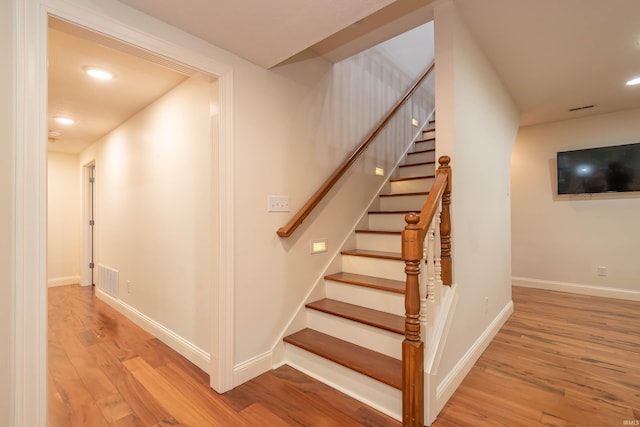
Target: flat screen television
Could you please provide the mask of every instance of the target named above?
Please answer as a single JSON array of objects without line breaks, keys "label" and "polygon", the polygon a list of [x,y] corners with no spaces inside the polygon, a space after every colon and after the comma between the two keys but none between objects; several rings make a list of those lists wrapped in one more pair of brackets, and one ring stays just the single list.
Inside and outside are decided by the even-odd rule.
[{"label": "flat screen television", "polygon": [[640,191],[640,143],[560,152],[557,153],[557,190],[559,195],[568,194],[619,192]]}]

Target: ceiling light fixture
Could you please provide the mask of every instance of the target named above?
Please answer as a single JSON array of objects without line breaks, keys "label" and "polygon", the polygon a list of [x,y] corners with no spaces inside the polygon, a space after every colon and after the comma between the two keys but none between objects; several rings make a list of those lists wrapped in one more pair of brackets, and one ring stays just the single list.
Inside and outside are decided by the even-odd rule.
[{"label": "ceiling light fixture", "polygon": [[639,85],[640,83],[640,77],[636,77],[626,82],[627,87],[628,86]]},{"label": "ceiling light fixture", "polygon": [[59,123],[65,125],[71,125],[75,123],[75,122],[76,121],[69,117],[57,116],[59,117],[54,117],[54,120]]},{"label": "ceiling light fixture", "polygon": [[114,74],[110,72],[100,68],[94,67],[86,67],[85,72],[90,76],[96,79],[101,80],[109,80],[113,79],[114,75]]}]

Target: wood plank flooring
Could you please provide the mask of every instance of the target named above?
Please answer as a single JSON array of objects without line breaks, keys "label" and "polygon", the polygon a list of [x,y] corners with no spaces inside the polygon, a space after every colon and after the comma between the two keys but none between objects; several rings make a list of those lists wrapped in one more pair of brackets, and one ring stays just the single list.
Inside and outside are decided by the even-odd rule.
[{"label": "wood plank flooring", "polygon": [[92,288],[74,286],[49,288],[49,382],[48,399],[50,427],[123,426],[195,426],[357,426],[398,427],[398,422],[287,366],[271,371],[221,396],[208,387],[208,376],[192,364],[95,297]]},{"label": "wood plank flooring", "polygon": [[514,312],[463,382],[433,425],[438,427],[451,426],[562,426],[598,427],[632,425],[640,425],[640,302],[636,302],[524,288],[513,287]]},{"label": "wood plank flooring", "polygon": [[[382,426],[400,426],[397,422],[286,366],[264,374],[220,396],[208,387],[208,377],[188,361],[94,297],[92,289],[75,286],[49,288],[49,426]],[[619,426],[640,424],[640,303],[515,287],[513,293],[515,312],[476,364],[433,425],[437,427],[460,426]]]}]

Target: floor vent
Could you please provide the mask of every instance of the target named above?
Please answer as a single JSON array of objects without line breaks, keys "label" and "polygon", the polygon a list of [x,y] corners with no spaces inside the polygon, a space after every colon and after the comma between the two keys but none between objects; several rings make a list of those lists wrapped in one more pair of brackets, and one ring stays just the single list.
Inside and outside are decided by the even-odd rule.
[{"label": "floor vent", "polygon": [[102,291],[114,297],[118,297],[119,279],[119,271],[112,268],[101,265],[98,265],[98,288]]}]

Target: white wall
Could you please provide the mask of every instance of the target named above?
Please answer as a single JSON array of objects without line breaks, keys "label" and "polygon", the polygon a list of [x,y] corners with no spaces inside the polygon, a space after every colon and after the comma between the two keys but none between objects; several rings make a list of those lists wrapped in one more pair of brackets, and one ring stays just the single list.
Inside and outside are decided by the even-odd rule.
[{"label": "white wall", "polygon": [[[640,252],[640,228],[637,223],[640,216],[640,194],[555,196],[555,158],[558,151],[640,142],[639,109],[520,128],[511,161],[512,169],[512,192],[513,273],[515,284],[640,300],[640,264],[637,259]],[[601,277],[596,274],[598,265],[607,267],[607,277]]]},{"label": "white wall", "polygon": [[84,165],[95,159],[96,170],[95,217],[95,235],[96,265],[104,265],[119,270],[119,299],[205,352],[210,350],[211,272],[211,151],[210,142],[211,108],[210,84],[190,78],[104,137],[82,154],[79,165]]},{"label": "white wall", "polygon": [[48,152],[48,215],[47,226],[48,230],[47,243],[47,264],[48,286],[54,286],[80,283],[80,253],[81,223],[81,177],[78,165],[78,155],[64,153]]},{"label": "white wall", "polygon": [[429,59],[433,60],[434,56],[434,48],[433,39],[434,27],[433,20],[384,42],[374,47],[393,62],[397,67],[413,78],[417,78],[425,69]]},{"label": "white wall", "polygon": [[2,1],[0,5],[0,56],[5,59],[5,65],[0,68],[0,91],[3,95],[0,99],[0,175],[0,425],[13,426],[14,384],[13,375],[14,369],[14,355],[15,301],[15,272],[14,268],[15,254],[14,176],[15,168],[15,91],[15,60],[14,47],[15,39],[13,18],[14,14],[13,1]]},{"label": "white wall", "polygon": [[510,229],[509,162],[518,127],[519,113],[499,78],[458,15],[453,2],[447,2],[435,7],[437,73],[436,79],[437,143],[438,156],[445,154],[452,157],[453,179],[452,202],[452,224],[454,280],[458,287],[459,299],[438,374],[438,384],[456,384],[471,366],[494,331],[496,322],[504,321],[511,305],[511,240]]}]

